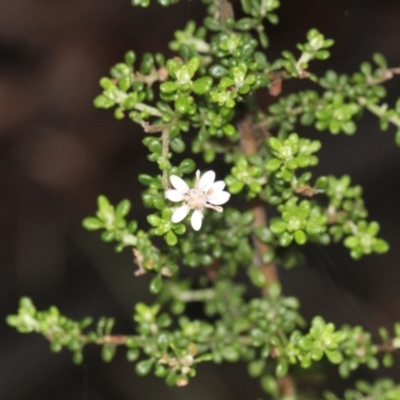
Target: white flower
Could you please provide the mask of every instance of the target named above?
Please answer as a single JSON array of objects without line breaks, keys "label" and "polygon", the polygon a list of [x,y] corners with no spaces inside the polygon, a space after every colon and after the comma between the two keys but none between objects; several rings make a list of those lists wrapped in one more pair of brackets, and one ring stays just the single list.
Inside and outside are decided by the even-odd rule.
[{"label": "white flower", "polygon": [[190,210],[194,210],[191,217],[191,224],[194,230],[198,231],[201,228],[204,208],[210,208],[221,213],[224,209],[220,206],[228,201],[230,197],[229,193],[223,190],[226,184],[222,181],[215,182],[215,171],[207,171],[200,178],[200,171],[197,170],[194,188],[191,189],[181,178],[175,175],[170,175],[170,181],[174,189],[167,189],[165,193],[165,197],[172,202],[183,202],[184,204],[177,208],[172,214],[171,221],[175,223],[180,223],[189,214]]}]

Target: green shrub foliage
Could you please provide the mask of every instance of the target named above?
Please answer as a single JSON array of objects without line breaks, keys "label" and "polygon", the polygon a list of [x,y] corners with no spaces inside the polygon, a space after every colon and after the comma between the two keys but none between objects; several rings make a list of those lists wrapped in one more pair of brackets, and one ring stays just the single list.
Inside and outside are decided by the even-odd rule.
[{"label": "green shrub foliage", "polygon": [[[84,348],[91,344],[100,346],[104,361],[111,361],[118,346],[125,348],[127,360],[134,363],[138,375],[154,374],[170,385],[184,386],[194,377],[199,363],[247,362],[249,375],[259,380],[267,398],[292,400],[305,398],[295,385],[306,375],[298,372],[324,360],[335,365],[344,379],[361,365],[373,369],[382,364],[389,367],[393,362],[391,353],[400,347],[400,323],[390,331],[381,328],[379,343],[360,326],[337,327],[318,315],[307,323],[299,312],[300,300],[282,295],[277,268],[294,266],[300,263],[302,246],[307,243],[324,246],[333,243],[342,243],[356,261],[372,253],[386,253],[390,246],[379,234],[379,223],[369,219],[361,188],[347,176],[313,176],[313,169],[318,163],[322,140],[311,140],[303,136],[304,127],[333,134],[356,135],[358,119],[367,111],[377,116],[382,131],[393,125],[396,129],[395,141],[400,145],[400,99],[392,109],[385,102],[386,90],[382,84],[400,71],[388,67],[382,54],[374,54],[371,62],[362,63],[359,70],[347,76],[330,70],[320,76],[312,72],[312,65],[328,58],[334,42],[315,29],[310,29],[296,49],[282,51],[276,60],[269,55],[268,26],[278,23],[279,0],[241,0],[240,18],[235,18],[231,4],[226,0],[203,0],[208,14],[200,26],[190,20],[183,29],[177,30],[169,45],[175,56],[167,59],[161,54],[144,53],[139,59],[132,50],[100,80],[101,92],[93,102],[97,108],[112,109],[117,119],[127,118],[141,126],[148,160],[158,166],[158,174],[140,173],[138,179],[143,188],[142,199],[147,212],[147,224],[141,226],[129,217],[131,203],[126,199],[113,206],[104,195],[98,196],[98,212],[82,221],[85,229],[99,232],[103,242],[114,242],[117,253],[129,248],[134,252],[138,280],[142,274],[152,275],[149,291],[158,297],[153,305],[135,303],[133,317],[135,334],[113,334],[113,318],[102,318],[94,324],[90,318],[78,322],[63,316],[55,306],[40,312],[29,298],[21,298],[18,314],[8,316],[7,323],[22,333],[38,332],[48,340],[52,351],[70,350],[76,363],[82,362]],[[400,399],[400,387],[389,380],[380,380],[373,384],[360,382],[340,398],[347,399]],[[193,301],[204,303],[204,319],[192,320],[185,313],[186,304]],[[308,83],[308,89],[290,93],[281,90],[288,80],[300,79]],[[199,278],[181,280],[180,269],[202,267],[204,274]],[[131,0],[134,6],[148,7],[150,0]],[[209,167],[202,172],[197,165],[201,156]],[[258,106],[261,96],[269,98],[269,107]],[[236,279],[239,271],[246,271],[248,281]],[[336,394],[325,392],[325,400],[339,400]],[[163,7],[173,4],[176,0],[158,0]]]}]

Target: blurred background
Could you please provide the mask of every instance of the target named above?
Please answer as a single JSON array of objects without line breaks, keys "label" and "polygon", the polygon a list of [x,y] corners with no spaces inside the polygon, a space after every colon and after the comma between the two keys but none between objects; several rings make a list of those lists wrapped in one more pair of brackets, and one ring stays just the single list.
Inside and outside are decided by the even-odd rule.
[{"label": "blurred background", "polygon": [[[117,333],[132,333],[132,304],[138,301],[151,302],[146,278],[135,278],[130,250],[118,256],[111,245],[100,242],[98,234],[85,232],[81,226],[82,218],[94,213],[98,194],[105,194],[114,202],[128,197],[133,203],[132,217],[144,222],[137,174],[147,169],[141,129],[127,121],[115,121],[112,112],[94,109],[91,101],[100,92],[98,82],[129,48],[140,54],[146,50],[168,53],[167,42],[176,28],[182,28],[186,20],[203,18],[204,11],[199,0],[181,0],[181,4],[165,9],[155,6],[147,10],[131,7],[129,0],[0,0],[0,333],[0,400],[203,400],[241,400],[262,397],[258,383],[248,378],[244,365],[200,366],[198,375],[187,388],[168,388],[163,381],[151,377],[139,378],[121,350],[112,364],[101,363],[98,348],[87,348],[83,365],[73,366],[70,353],[52,354],[45,339],[35,335],[22,335],[5,325],[5,316],[16,311],[19,297],[25,295],[32,297],[40,310],[55,304],[69,317],[79,319],[87,315],[117,317]],[[391,326],[400,316],[400,207],[400,149],[394,146],[394,130],[382,133],[375,118],[365,114],[354,137],[332,137],[326,133],[310,133],[324,141],[318,174],[351,174],[354,183],[363,185],[370,218],[381,223],[381,235],[391,243],[391,250],[387,255],[367,257],[357,262],[351,260],[346,251],[337,246],[322,250],[306,248],[306,266],[281,272],[286,294],[301,298],[303,313],[308,319],[317,313],[336,323],[360,324],[376,333],[377,325]],[[273,46],[267,53],[271,60],[284,49],[295,49],[295,43],[304,41],[306,31],[314,26],[336,41],[331,58],[325,63],[315,62],[312,66],[319,74],[330,67],[342,72],[353,72],[376,51],[383,53],[393,67],[400,67],[400,1],[394,0],[282,0],[281,24],[267,30]],[[370,379],[388,375],[400,381],[399,368],[386,371],[361,371],[360,376]],[[399,76],[388,84],[390,105],[400,96],[400,80]],[[329,380],[336,389],[341,389],[336,370],[331,369]]]}]

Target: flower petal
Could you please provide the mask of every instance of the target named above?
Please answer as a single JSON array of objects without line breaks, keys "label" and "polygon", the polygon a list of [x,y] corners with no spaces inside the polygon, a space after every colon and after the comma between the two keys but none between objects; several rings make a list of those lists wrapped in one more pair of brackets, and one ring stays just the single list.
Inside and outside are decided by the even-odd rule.
[{"label": "flower petal", "polygon": [[165,198],[173,202],[179,202],[183,200],[184,200],[185,194],[177,190],[173,189],[169,189],[165,191]]},{"label": "flower petal", "polygon": [[194,210],[194,211],[191,218],[191,223],[192,227],[195,231],[199,231],[202,225],[202,222],[203,216],[202,212],[198,210]]},{"label": "flower petal", "polygon": [[175,210],[172,215],[171,220],[174,223],[178,223],[182,221],[188,214],[190,210],[189,206],[185,205],[183,205]]},{"label": "flower petal", "polygon": [[225,182],[221,180],[221,181],[214,182],[211,186],[211,195],[212,195],[219,192],[223,191],[223,190],[225,187]]},{"label": "flower petal", "polygon": [[212,204],[215,205],[221,205],[227,202],[230,198],[230,193],[225,191],[223,191],[207,197],[207,202]]},{"label": "flower petal", "polygon": [[206,204],[205,207],[209,208],[221,213],[222,211],[223,213],[223,207],[210,204]]},{"label": "flower petal", "polygon": [[199,189],[203,191],[205,190],[213,184],[215,179],[215,172],[211,170],[206,172],[201,176],[201,177],[199,181],[198,188]]},{"label": "flower petal", "polygon": [[170,178],[169,178],[172,185],[175,189],[182,193],[187,193],[189,190],[189,188],[185,181],[183,180],[179,177],[175,175],[171,175]]}]

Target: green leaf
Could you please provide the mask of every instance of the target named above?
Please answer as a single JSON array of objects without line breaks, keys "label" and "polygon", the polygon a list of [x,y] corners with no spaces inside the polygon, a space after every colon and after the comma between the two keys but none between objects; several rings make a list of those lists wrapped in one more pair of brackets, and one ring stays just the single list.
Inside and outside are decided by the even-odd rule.
[{"label": "green leaf", "polygon": [[181,153],[184,152],[185,148],[186,147],[184,142],[181,138],[177,137],[170,141],[170,147],[173,151],[177,153]]},{"label": "green leaf", "polygon": [[338,364],[342,362],[343,358],[342,354],[338,351],[332,350],[326,350],[325,353],[330,362],[334,364]]},{"label": "green leaf", "polygon": [[154,214],[149,214],[147,217],[147,221],[152,227],[156,227],[160,225],[162,221],[162,219],[158,216]]},{"label": "green leaf", "polygon": [[181,97],[179,97],[175,102],[175,109],[178,113],[183,114],[187,113],[189,106],[189,104],[187,98]]},{"label": "green leaf", "polygon": [[348,236],[344,241],[344,245],[349,248],[352,249],[353,249],[358,246],[359,246],[359,239],[355,236]]},{"label": "green leaf", "polygon": [[221,30],[222,26],[221,26],[220,22],[215,19],[210,17],[206,17],[204,20],[204,24],[206,28],[212,31],[216,31]]},{"label": "green leaf", "polygon": [[175,92],[178,88],[178,87],[177,83],[170,81],[166,81],[168,82],[163,82],[160,86],[160,90],[162,93],[169,94]]},{"label": "green leaf", "polygon": [[196,166],[195,162],[192,159],[186,158],[180,164],[178,168],[181,172],[183,174],[187,174],[191,173],[195,170]]},{"label": "green leaf", "polygon": [[386,253],[389,249],[389,245],[385,240],[381,239],[377,239],[373,246],[374,251],[379,254],[381,254]]},{"label": "green leaf", "polygon": [[223,66],[218,64],[215,64],[209,68],[209,73],[212,77],[216,79],[220,79],[224,76],[228,74],[228,70]]},{"label": "green leaf", "polygon": [[307,240],[307,236],[305,232],[302,230],[296,230],[294,233],[294,240],[295,240],[297,244],[301,245],[305,244]]},{"label": "green leaf", "polygon": [[126,64],[132,66],[135,62],[136,58],[136,54],[132,51],[127,51],[129,52],[125,53],[124,60]]},{"label": "green leaf", "polygon": [[318,331],[322,331],[325,327],[326,324],[323,318],[319,316],[315,316],[312,321],[311,323],[312,327],[313,328]]},{"label": "green leaf", "polygon": [[287,375],[288,369],[288,361],[285,359],[280,359],[277,364],[275,372],[277,376],[277,377],[281,378]]},{"label": "green leaf", "polygon": [[110,99],[104,95],[98,95],[94,100],[94,106],[97,108],[102,108],[106,109],[111,107],[115,105],[115,101],[111,99]]},{"label": "green leaf", "polygon": [[134,348],[135,349],[129,349],[126,354],[127,360],[131,362],[137,360],[140,354],[140,351],[138,349]]},{"label": "green leaf", "polygon": [[327,188],[329,184],[329,179],[327,177],[323,176],[320,176],[315,183],[315,188],[319,190],[323,190]]},{"label": "green leaf", "polygon": [[227,345],[225,345],[221,350],[221,354],[224,359],[229,362],[235,362],[239,360],[240,355],[239,351],[235,348],[231,346]]},{"label": "green leaf", "polygon": [[107,362],[111,362],[116,352],[116,346],[107,344],[107,345],[102,346],[102,350],[101,353],[103,361]]},{"label": "green leaf", "polygon": [[150,284],[149,289],[152,294],[157,294],[161,291],[163,286],[162,279],[161,275],[157,275],[151,280]]},{"label": "green leaf", "polygon": [[148,186],[152,184],[154,182],[154,178],[152,176],[145,174],[139,174],[138,178],[139,182],[143,184],[144,185]]},{"label": "green leaf", "polygon": [[378,53],[375,53],[372,58],[373,58],[374,62],[381,68],[386,69],[387,67],[387,62],[385,58],[382,54]]},{"label": "green leaf", "polygon": [[281,141],[278,139],[274,137],[270,137],[268,141],[268,145],[271,146],[269,147],[275,151],[279,151],[281,149],[282,145]]},{"label": "green leaf", "polygon": [[129,212],[131,208],[131,204],[129,200],[125,199],[124,199],[117,205],[116,210],[116,214],[118,217],[122,217],[126,216]]},{"label": "green leaf", "polygon": [[279,386],[276,379],[275,378],[269,375],[264,375],[261,379],[261,385],[263,389],[266,393],[271,394],[274,398],[278,398],[279,396]]},{"label": "green leaf", "polygon": [[280,234],[286,231],[286,224],[284,221],[280,220],[276,220],[271,223],[270,228],[271,232],[275,234]]},{"label": "green leaf", "polygon": [[169,246],[174,246],[178,243],[178,239],[174,232],[173,231],[169,231],[164,237],[164,238],[166,242]]},{"label": "green leaf", "polygon": [[147,359],[149,360],[144,360],[137,363],[135,367],[135,369],[136,373],[140,376],[144,376],[148,374],[150,371],[152,367],[154,361],[151,359]]},{"label": "green leaf", "polygon": [[100,229],[104,227],[104,223],[100,220],[94,217],[86,217],[82,222],[83,227],[88,230],[96,230]]},{"label": "green leaf", "polygon": [[395,141],[396,145],[400,147],[400,128],[396,133],[395,137]]},{"label": "green leaf", "polygon": [[101,194],[98,198],[98,207],[101,212],[105,212],[105,213],[109,212],[110,206],[111,206],[109,201],[106,196],[102,195]]},{"label": "green leaf", "polygon": [[249,375],[253,378],[261,376],[262,372],[263,373],[265,366],[265,361],[263,360],[252,360],[248,365],[248,371]]},{"label": "green leaf", "polygon": [[286,247],[290,245],[292,243],[293,239],[293,235],[287,232],[283,232],[279,237],[279,244],[280,242],[281,246]]},{"label": "green leaf", "polygon": [[274,159],[271,159],[267,162],[266,167],[267,171],[271,172],[275,172],[276,171],[281,167],[282,163],[282,161],[276,158],[272,158]]},{"label": "green leaf", "polygon": [[101,235],[101,239],[106,242],[110,242],[114,240],[115,238],[115,232],[113,231],[103,231]]},{"label": "green leaf", "polygon": [[265,287],[266,283],[267,283],[266,278],[262,271],[258,268],[254,267],[250,267],[252,268],[249,268],[249,275],[250,279],[253,284],[254,285],[261,288]]},{"label": "green leaf", "polygon": [[393,355],[389,353],[386,353],[383,357],[382,362],[384,366],[388,368],[392,367],[394,362]]},{"label": "green leaf", "polygon": [[212,78],[208,76],[204,76],[194,81],[192,88],[193,91],[197,94],[201,95],[205,94],[209,92],[213,82]]},{"label": "green leaf", "polygon": [[252,18],[246,17],[244,18],[242,18],[236,22],[235,26],[237,30],[247,31],[253,28],[254,24],[254,20]]}]

